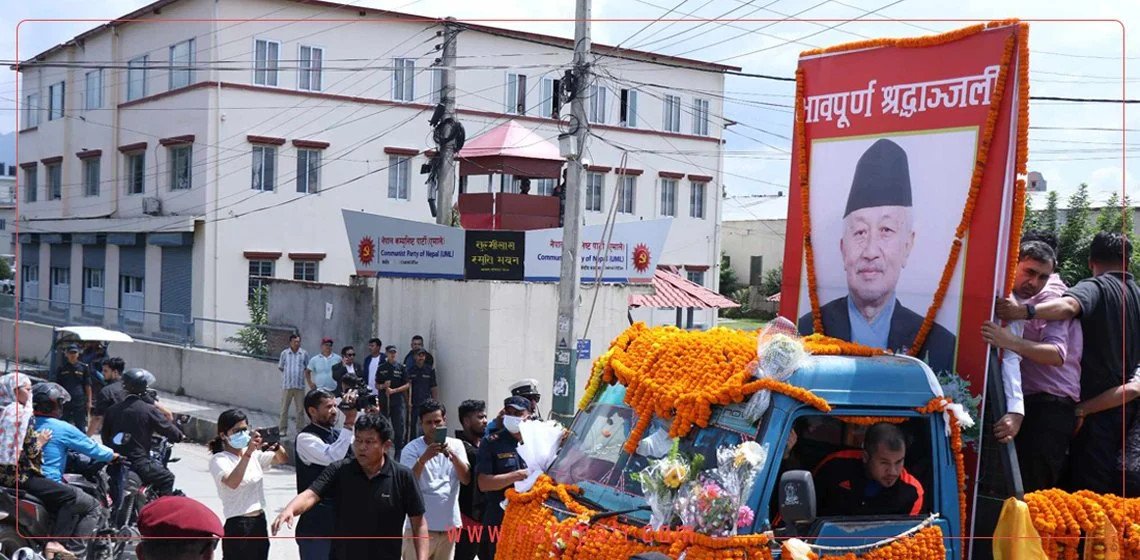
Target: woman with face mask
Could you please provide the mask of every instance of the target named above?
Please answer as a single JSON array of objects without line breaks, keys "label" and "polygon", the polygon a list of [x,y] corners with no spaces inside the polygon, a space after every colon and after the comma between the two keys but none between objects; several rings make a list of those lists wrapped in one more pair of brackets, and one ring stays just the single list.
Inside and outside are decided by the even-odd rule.
[{"label": "woman with face mask", "polygon": [[278,444],[263,447],[260,434],[251,430],[245,413],[237,408],[223,411],[218,420],[218,434],[209,444],[212,455],[209,468],[223,505],[225,538],[222,542],[222,559],[267,560],[269,551],[268,526],[265,513],[266,503],[263,481],[263,471],[271,465],[285,463],[288,458],[284,448]]}]

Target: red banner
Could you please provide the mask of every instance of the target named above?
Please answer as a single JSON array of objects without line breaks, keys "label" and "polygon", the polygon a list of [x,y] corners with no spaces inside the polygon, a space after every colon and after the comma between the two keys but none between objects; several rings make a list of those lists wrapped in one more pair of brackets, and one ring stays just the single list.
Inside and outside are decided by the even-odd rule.
[{"label": "red banner", "polygon": [[[864,42],[801,55],[797,76],[796,124],[780,314],[797,320],[801,334],[815,332],[918,357],[929,364],[944,386],[969,382],[969,391],[977,397],[986,385],[988,347],[980,336],[981,324],[992,316],[995,293],[1004,293],[1017,174],[1024,171],[1024,111],[1023,66],[1024,28],[1013,22],[980,26],[934,37]],[[972,488],[976,473],[976,455],[967,454],[967,485]]]}]

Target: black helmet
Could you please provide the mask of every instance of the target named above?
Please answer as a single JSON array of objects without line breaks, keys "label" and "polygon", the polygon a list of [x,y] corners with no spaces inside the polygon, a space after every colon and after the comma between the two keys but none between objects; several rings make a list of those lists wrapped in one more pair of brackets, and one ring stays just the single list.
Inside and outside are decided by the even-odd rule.
[{"label": "black helmet", "polygon": [[33,409],[45,412],[50,411],[56,406],[61,408],[72,399],[69,394],[63,387],[56,383],[52,382],[44,382],[35,385],[32,389],[32,395]]},{"label": "black helmet", "polygon": [[125,390],[131,394],[141,394],[145,392],[151,384],[155,383],[156,379],[154,375],[147,370],[139,368],[132,368],[125,371],[122,375],[122,383]]}]

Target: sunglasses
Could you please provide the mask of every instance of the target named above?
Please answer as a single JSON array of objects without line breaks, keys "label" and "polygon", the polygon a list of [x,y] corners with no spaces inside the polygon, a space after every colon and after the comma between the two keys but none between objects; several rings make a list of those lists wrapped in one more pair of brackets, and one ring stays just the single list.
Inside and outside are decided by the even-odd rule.
[{"label": "sunglasses", "polygon": [[348,357],[354,357],[357,355],[354,353],[346,353],[345,356]]}]

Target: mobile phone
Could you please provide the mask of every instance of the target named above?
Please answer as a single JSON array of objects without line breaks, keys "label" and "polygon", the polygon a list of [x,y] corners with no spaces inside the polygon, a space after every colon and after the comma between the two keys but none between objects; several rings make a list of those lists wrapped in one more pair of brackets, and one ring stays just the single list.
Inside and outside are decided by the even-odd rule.
[{"label": "mobile phone", "polygon": [[446,440],[448,431],[446,427],[440,427],[435,429],[434,438],[434,443],[438,444],[442,444],[446,443]]},{"label": "mobile phone", "polygon": [[280,442],[280,431],[278,427],[272,427],[259,429],[256,432],[260,435],[263,445],[267,446],[276,444]]}]

